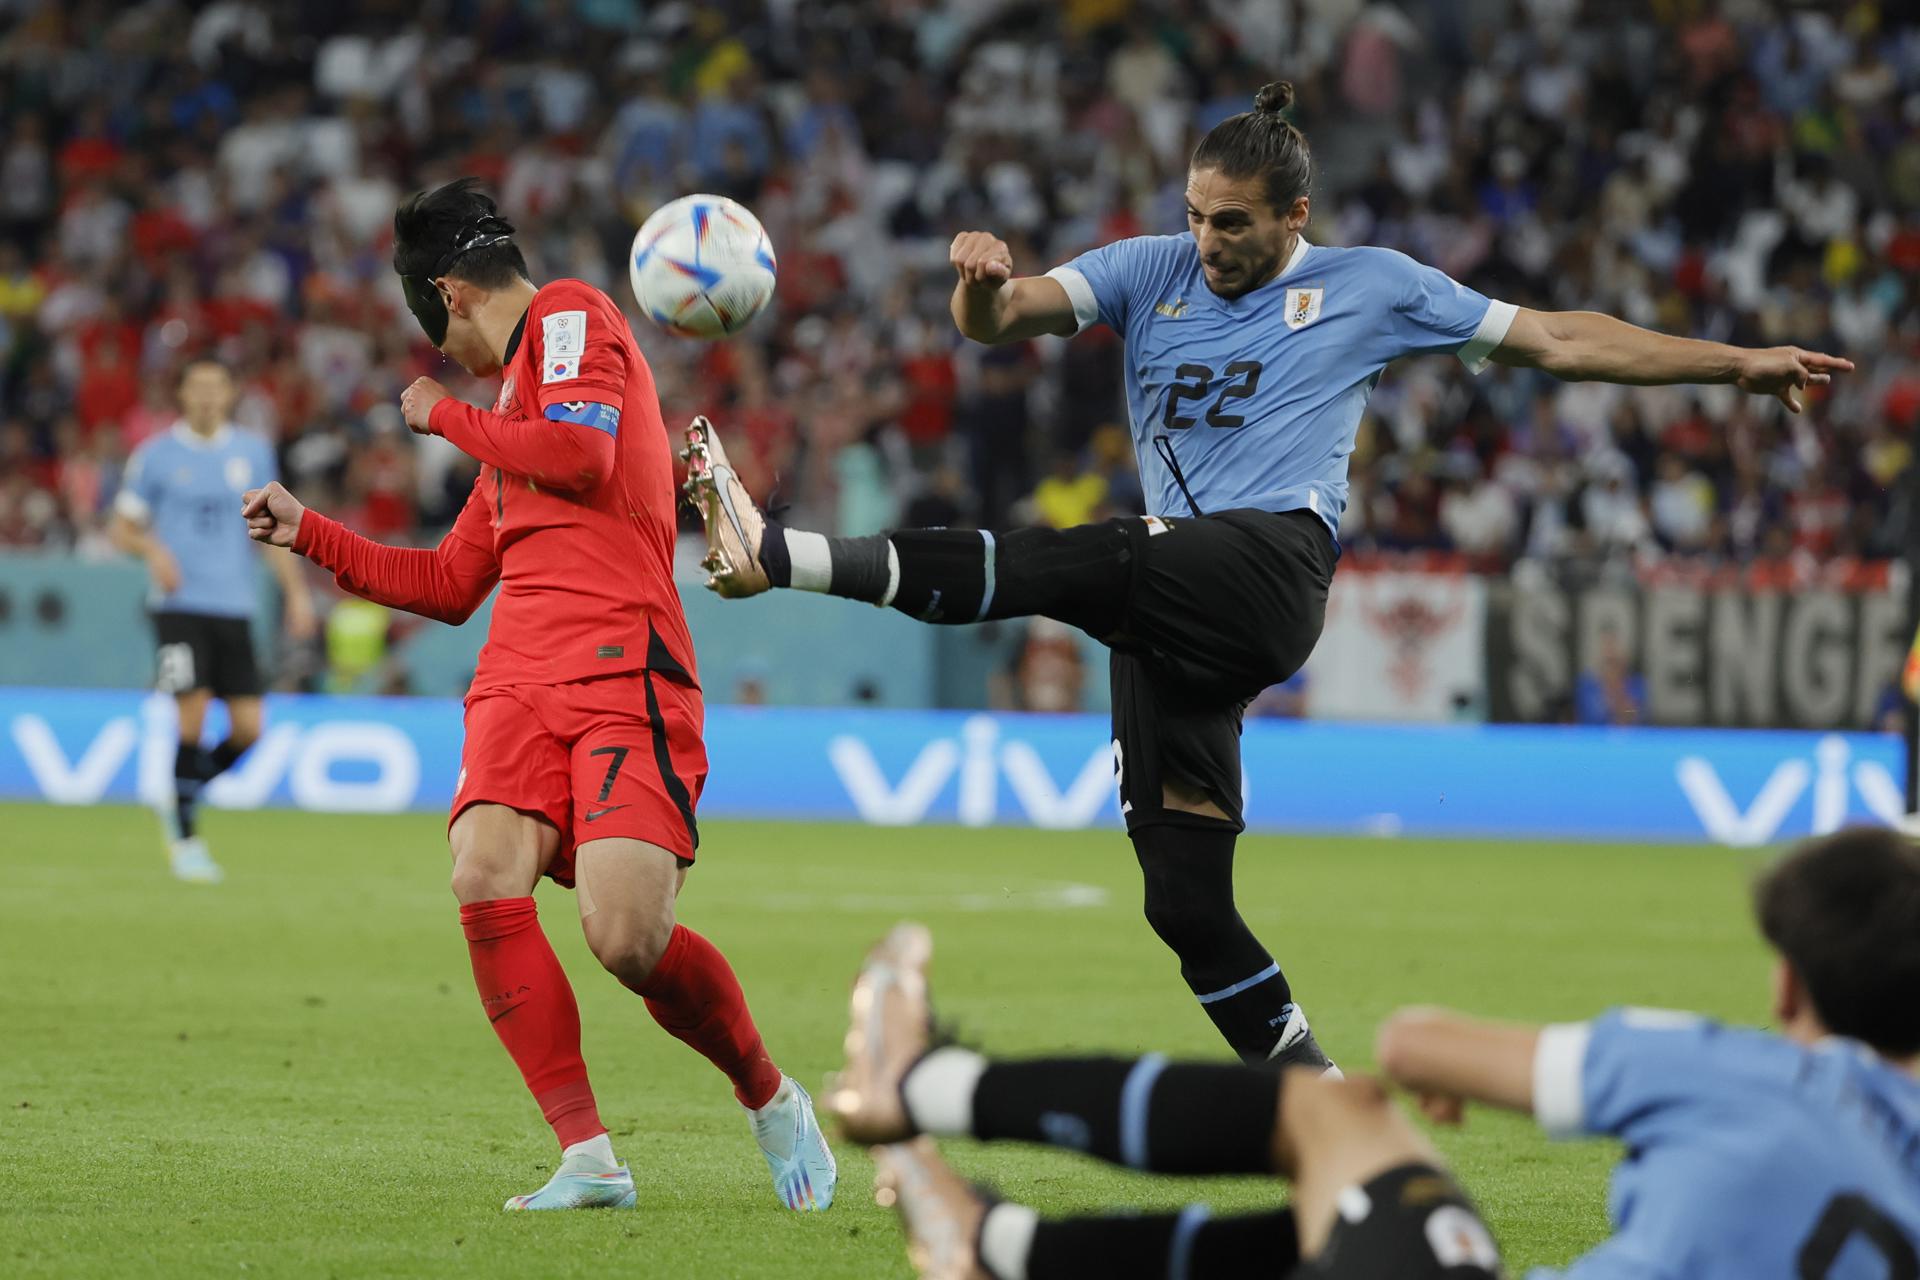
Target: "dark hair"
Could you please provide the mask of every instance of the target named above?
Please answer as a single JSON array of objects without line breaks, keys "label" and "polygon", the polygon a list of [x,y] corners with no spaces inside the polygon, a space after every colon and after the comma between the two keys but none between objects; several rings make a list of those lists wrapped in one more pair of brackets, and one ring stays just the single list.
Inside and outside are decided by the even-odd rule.
[{"label": "dark hair", "polygon": [[511,240],[503,239],[461,252],[457,247],[472,238],[476,230],[493,230],[511,236],[514,227],[498,214],[494,201],[480,189],[479,178],[463,177],[433,190],[418,192],[398,206],[394,218],[394,271],[403,276],[431,278],[451,274],[482,288],[493,289],[530,277],[523,254]]},{"label": "dark hair", "polygon": [[1254,109],[1228,118],[1214,127],[1198,144],[1189,163],[1192,170],[1215,169],[1231,179],[1265,176],[1267,201],[1276,213],[1284,213],[1298,197],[1309,193],[1312,180],[1312,159],[1304,134],[1283,116],[1295,100],[1293,84],[1278,80],[1262,87],[1256,95]]},{"label": "dark hair", "polygon": [[232,378],[232,371],[225,361],[212,354],[200,354],[187,359],[178,368],[176,372],[175,387],[176,391],[183,387],[188,376],[193,370],[203,367],[213,367]]},{"label": "dark hair", "polygon": [[1803,842],[1767,871],[1755,886],[1755,911],[1762,934],[1784,957],[1806,987],[1816,1013],[1831,1032],[1861,1041],[1887,1055],[1904,1057],[1920,1051],[1920,850],[1910,838],[1888,829],[1859,827]]}]

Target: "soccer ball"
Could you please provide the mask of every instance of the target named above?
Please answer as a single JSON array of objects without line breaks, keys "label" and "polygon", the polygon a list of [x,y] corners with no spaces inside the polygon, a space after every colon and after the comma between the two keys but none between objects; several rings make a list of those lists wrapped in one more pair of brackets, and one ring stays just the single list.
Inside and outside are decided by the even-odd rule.
[{"label": "soccer ball", "polygon": [[680,336],[710,340],[733,335],[743,328],[767,305],[775,286],[777,265],[769,239],[756,217],[743,206],[722,196],[695,194],[672,201],[649,216],[634,238],[629,261],[630,284],[642,312],[667,331]]}]

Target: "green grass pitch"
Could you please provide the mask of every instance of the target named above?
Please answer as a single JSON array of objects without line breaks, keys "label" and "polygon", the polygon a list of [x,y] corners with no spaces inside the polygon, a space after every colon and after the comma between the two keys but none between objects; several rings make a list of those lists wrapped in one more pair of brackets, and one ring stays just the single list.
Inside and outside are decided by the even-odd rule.
[{"label": "green grass pitch", "polygon": [[[600,1109],[641,1186],[639,1211],[503,1216],[502,1198],[540,1185],[556,1155],[550,1135],[478,1010],[450,894],[440,819],[213,813],[205,825],[230,879],[216,888],[179,885],[166,875],[154,818],[136,809],[0,808],[0,1275],[39,1276],[554,1277],[882,1277],[907,1274],[894,1219],[872,1206],[867,1156],[843,1147],[840,1198],[829,1214],[801,1217],[781,1211],[723,1077],[660,1030],[584,950],[570,894],[540,889],[543,917],[577,988]],[[941,1010],[983,1047],[1012,1054],[1065,1049],[1222,1056],[1224,1049],[1138,914],[1134,860],[1120,835],[711,822],[680,915],[715,939],[735,963],[776,1060],[812,1086],[836,1063],[849,982],[865,945],[899,917],[932,924]],[[1240,844],[1242,910],[1284,962],[1325,1046],[1349,1068],[1368,1063],[1373,1026],[1395,1005],[1429,1001],[1533,1020],[1579,1017],[1620,1002],[1690,1007],[1749,1022],[1765,1015],[1765,956],[1745,917],[1752,856],[1694,848],[1258,837]],[[1500,1235],[1514,1269],[1564,1262],[1602,1236],[1607,1146],[1550,1144],[1518,1120],[1483,1112],[1439,1139]],[[950,1144],[961,1168],[1051,1212],[1209,1201],[1219,1210],[1267,1205],[1284,1195],[1278,1182],[1150,1180],[1050,1151]]]}]

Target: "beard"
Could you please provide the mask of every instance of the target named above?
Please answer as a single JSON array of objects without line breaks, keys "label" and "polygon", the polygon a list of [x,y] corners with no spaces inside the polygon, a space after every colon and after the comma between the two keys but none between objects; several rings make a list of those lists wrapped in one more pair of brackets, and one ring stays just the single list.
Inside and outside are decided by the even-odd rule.
[{"label": "beard", "polygon": [[1277,252],[1249,263],[1233,263],[1226,279],[1216,279],[1203,273],[1203,279],[1210,291],[1223,298],[1235,299],[1272,280],[1278,273],[1282,259],[1281,254]]}]

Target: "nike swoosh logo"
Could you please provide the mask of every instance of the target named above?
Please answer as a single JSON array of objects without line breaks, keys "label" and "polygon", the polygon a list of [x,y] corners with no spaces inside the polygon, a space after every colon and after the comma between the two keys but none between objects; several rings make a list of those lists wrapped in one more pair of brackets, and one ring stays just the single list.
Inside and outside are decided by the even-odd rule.
[{"label": "nike swoosh logo", "polygon": [[584,820],[590,823],[605,815],[629,806],[625,804],[609,806],[598,810],[593,810],[586,813]]}]

